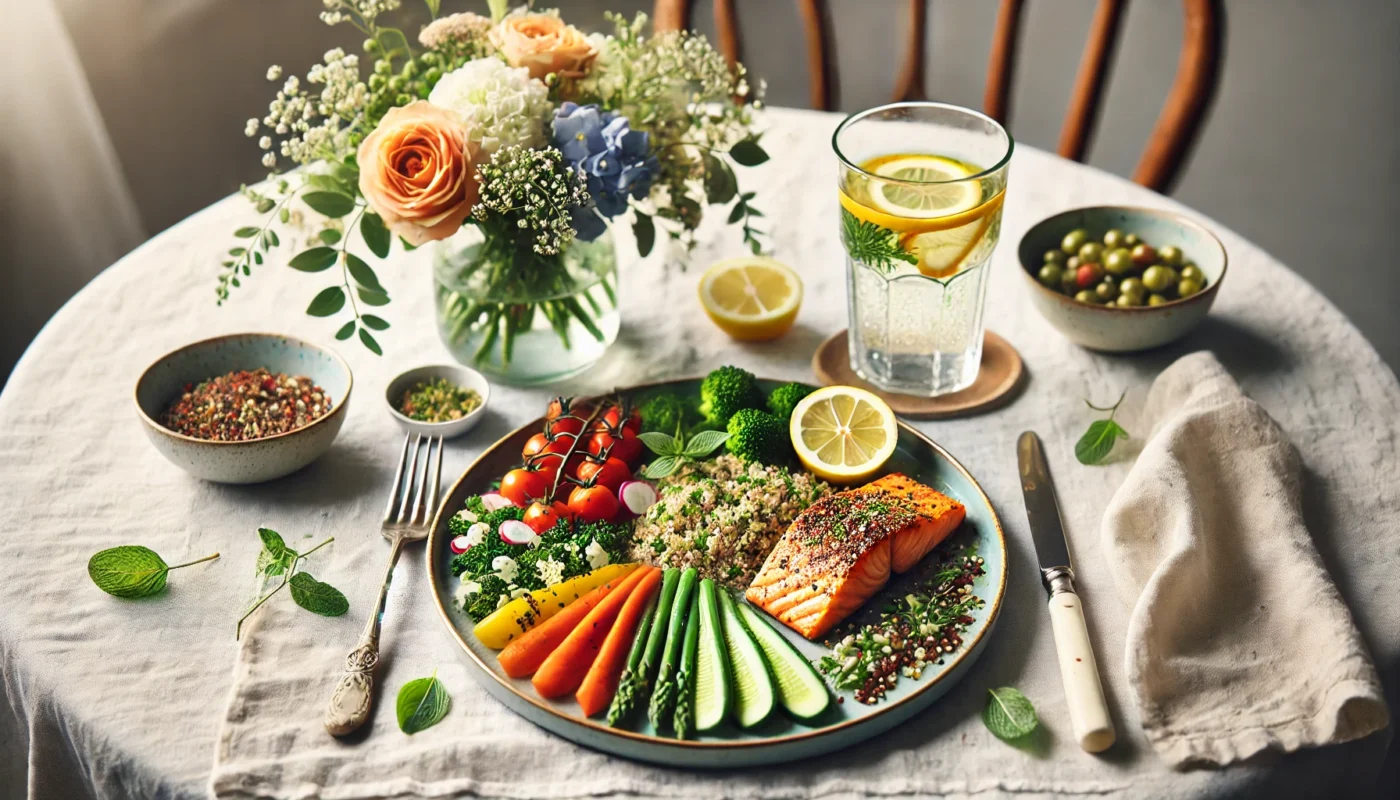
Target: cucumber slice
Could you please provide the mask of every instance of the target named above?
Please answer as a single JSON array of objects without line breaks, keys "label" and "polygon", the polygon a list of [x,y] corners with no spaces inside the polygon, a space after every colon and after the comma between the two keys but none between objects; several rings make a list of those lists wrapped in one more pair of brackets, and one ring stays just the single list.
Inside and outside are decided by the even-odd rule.
[{"label": "cucumber slice", "polygon": [[712,580],[706,579],[700,582],[699,607],[700,628],[695,673],[694,713],[696,730],[702,732],[710,731],[717,727],[730,715],[733,705],[728,654],[721,619],[716,587]]},{"label": "cucumber slice", "polygon": [[734,679],[735,699],[735,719],[741,727],[749,728],[759,725],[770,716],[776,704],[774,682],[762,652],[741,621],[734,601],[726,590],[716,591],[721,602],[724,633]]},{"label": "cucumber slice", "polygon": [[777,685],[779,702],[790,715],[800,720],[809,721],[823,713],[830,706],[830,693],[824,681],[809,662],[783,635],[773,628],[761,614],[745,602],[737,604],[740,618],[763,653]]}]

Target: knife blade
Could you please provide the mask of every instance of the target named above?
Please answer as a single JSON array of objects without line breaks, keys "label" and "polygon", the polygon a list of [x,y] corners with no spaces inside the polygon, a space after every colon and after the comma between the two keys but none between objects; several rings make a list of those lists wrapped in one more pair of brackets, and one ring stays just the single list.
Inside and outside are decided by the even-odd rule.
[{"label": "knife blade", "polygon": [[1034,432],[1026,431],[1019,438],[1017,448],[1019,469],[1025,506],[1044,586],[1049,594],[1049,608],[1059,664],[1074,734],[1082,749],[1091,753],[1102,752],[1114,743],[1116,735],[1103,692],[1079,597],[1074,588],[1074,574],[1053,484],[1041,442]]}]

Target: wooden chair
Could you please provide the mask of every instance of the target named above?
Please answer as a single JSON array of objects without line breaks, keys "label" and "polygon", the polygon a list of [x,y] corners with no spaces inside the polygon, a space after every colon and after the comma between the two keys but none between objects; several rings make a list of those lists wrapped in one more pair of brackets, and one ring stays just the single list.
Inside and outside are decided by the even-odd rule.
[{"label": "wooden chair", "polygon": [[[1132,177],[1135,182],[1161,192],[1171,186],[1196,136],[1216,86],[1220,53],[1220,0],[1184,0],[1185,33],[1176,76],[1161,113]],[[1059,155],[1082,162],[1093,130],[1125,0],[1099,0],[1088,34],[1058,146]],[[984,112],[1006,125],[1024,0],[1000,0],[984,97]],[[807,48],[811,105],[817,109],[832,110],[833,65],[829,53],[829,21],[823,0],[795,0],[803,23]],[[909,18],[904,60],[896,80],[893,100],[925,99],[924,74],[927,10],[927,0],[908,0]],[[713,0],[719,49],[733,64],[739,60],[740,41],[734,0]],[[658,31],[688,28],[691,0],[655,0],[653,17]]]}]

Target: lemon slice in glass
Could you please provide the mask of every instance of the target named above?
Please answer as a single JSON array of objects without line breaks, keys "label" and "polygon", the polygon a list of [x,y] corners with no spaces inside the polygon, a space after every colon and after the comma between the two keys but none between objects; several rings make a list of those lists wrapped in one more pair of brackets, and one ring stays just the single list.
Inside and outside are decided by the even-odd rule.
[{"label": "lemon slice in glass", "polygon": [[796,271],[770,257],[746,256],[717,262],[703,274],[699,287],[699,299],[706,313],[716,325],[733,338],[743,341],[758,341],[776,338],[789,330],[795,321],[803,295],[803,284]]},{"label": "lemon slice in glass", "polygon": [[850,484],[869,480],[894,453],[897,440],[897,425],[894,413],[883,400],[866,390],[848,386],[831,386],[820,389],[804,398],[795,409],[790,420],[791,441],[803,466],[818,477],[833,483]]},{"label": "lemon slice in glass", "polygon": [[930,155],[911,155],[890,160],[880,164],[874,171],[875,175],[908,182],[901,183],[872,180],[870,190],[871,201],[880,211],[898,217],[926,219],[950,216],[975,208],[981,200],[981,182],[961,180],[973,174],[968,167],[951,159]]}]

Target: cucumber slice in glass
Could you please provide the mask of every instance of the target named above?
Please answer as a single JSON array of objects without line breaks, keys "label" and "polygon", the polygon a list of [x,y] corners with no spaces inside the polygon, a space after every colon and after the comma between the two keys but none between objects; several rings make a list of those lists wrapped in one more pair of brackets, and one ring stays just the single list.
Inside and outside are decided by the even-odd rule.
[{"label": "cucumber slice in glass", "polygon": [[776,690],[764,656],[740,619],[735,602],[726,591],[717,591],[720,600],[725,638],[734,680],[735,698],[734,716],[740,727],[749,728],[759,725],[770,716],[776,704]]},{"label": "cucumber slice in glass", "polygon": [[737,604],[738,612],[744,624],[764,655],[777,685],[779,701],[788,714],[800,720],[809,721],[823,713],[830,706],[830,693],[824,681],[805,657],[756,610],[747,604]]},{"label": "cucumber slice in glass", "polygon": [[697,731],[706,732],[719,726],[730,714],[733,706],[728,652],[721,620],[717,591],[713,581],[706,579],[700,582],[699,607],[699,641],[694,675],[695,681],[695,726]]}]

